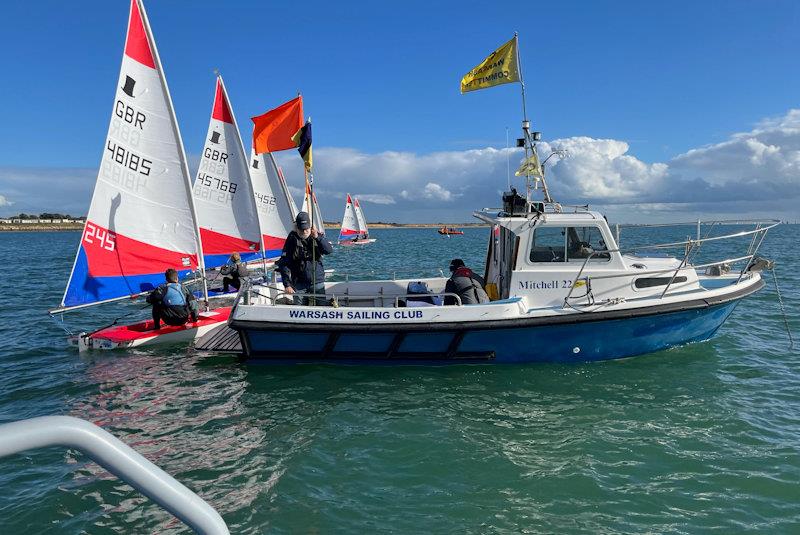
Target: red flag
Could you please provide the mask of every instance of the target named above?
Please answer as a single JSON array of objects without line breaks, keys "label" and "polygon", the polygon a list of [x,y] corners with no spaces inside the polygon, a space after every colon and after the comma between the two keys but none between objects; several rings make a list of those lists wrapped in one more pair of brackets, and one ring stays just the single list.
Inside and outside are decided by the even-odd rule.
[{"label": "red flag", "polygon": [[256,153],[272,152],[296,148],[297,144],[292,139],[295,133],[303,127],[304,121],[302,95],[260,116],[251,118],[254,124],[253,145]]}]

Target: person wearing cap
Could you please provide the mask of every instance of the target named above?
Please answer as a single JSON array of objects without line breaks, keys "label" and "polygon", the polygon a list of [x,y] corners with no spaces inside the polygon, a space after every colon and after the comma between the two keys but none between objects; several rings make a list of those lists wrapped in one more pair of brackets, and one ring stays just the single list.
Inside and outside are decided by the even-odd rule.
[{"label": "person wearing cap", "polygon": [[[490,300],[484,289],[484,280],[467,267],[462,259],[456,258],[451,261],[449,269],[452,274],[448,280],[445,287],[445,292],[455,294],[459,296],[463,305],[472,304],[488,303]],[[456,299],[451,296],[445,296],[445,305],[450,305],[457,304]]]},{"label": "person wearing cap", "polygon": [[[275,264],[281,275],[286,294],[324,294],[324,269],[321,257],[332,252],[333,248],[329,241],[311,225],[309,214],[305,212],[299,212],[295,220],[295,229],[290,232],[283,247],[281,257]],[[295,303],[300,304],[308,301],[296,295]]]}]

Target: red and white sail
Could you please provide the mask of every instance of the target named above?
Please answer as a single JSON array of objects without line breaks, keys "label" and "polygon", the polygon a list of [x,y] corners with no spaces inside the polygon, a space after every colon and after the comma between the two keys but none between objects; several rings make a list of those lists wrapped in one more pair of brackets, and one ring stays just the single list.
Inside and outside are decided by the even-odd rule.
[{"label": "red and white sail", "polygon": [[132,0],[127,37],[108,131],[94,191],[73,269],[62,302],[64,308],[82,306],[145,292],[164,282],[164,270],[175,267],[183,275],[202,266],[202,251],[198,236],[191,191],[191,180],[180,134],[162,67],[141,0]]},{"label": "red and white sail", "polygon": [[358,226],[358,221],[351,196],[347,193],[345,208],[340,233],[338,239],[339,243],[350,241],[360,238],[360,232]]},{"label": "red and white sail", "polygon": [[[307,184],[301,211],[308,212],[312,219],[313,225],[323,237],[325,234],[324,222],[316,196],[310,189]],[[313,210],[313,215],[309,209],[309,203],[311,206],[311,210]],[[310,199],[312,202],[308,203]]]},{"label": "red and white sail", "polygon": [[289,194],[284,181],[271,153],[257,154],[251,149],[250,160],[250,171],[264,247],[264,258],[269,259],[275,259],[280,257],[285,240],[289,233],[293,229],[296,212],[292,211]]},{"label": "red and white sail", "polygon": [[224,265],[232,253],[239,252],[244,262],[261,257],[261,235],[252,185],[248,169],[248,162],[223,79],[218,75],[210,122],[193,190],[205,260],[206,269]]},{"label": "red and white sail", "polygon": [[359,234],[360,238],[368,238],[369,234],[367,224],[362,210],[360,206],[359,200],[357,197],[353,197],[353,203],[354,209],[358,226]]}]

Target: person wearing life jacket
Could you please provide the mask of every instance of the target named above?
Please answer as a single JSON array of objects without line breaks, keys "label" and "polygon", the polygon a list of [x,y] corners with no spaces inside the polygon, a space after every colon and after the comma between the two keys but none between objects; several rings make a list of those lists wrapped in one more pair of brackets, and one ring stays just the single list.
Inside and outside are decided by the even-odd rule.
[{"label": "person wearing life jacket", "polygon": [[166,283],[159,286],[148,295],[147,302],[152,304],[152,315],[154,323],[154,329],[160,329],[162,320],[165,324],[172,326],[184,325],[191,318],[192,322],[198,321],[198,313],[199,305],[193,294],[181,285],[178,281],[178,272],[171,268],[166,270],[165,275]]},{"label": "person wearing life jacket", "polygon": [[240,289],[242,279],[246,280],[249,276],[247,266],[241,260],[240,254],[238,252],[234,252],[230,257],[228,263],[221,267],[220,272],[223,276],[223,292],[226,294],[231,286],[238,291]]},{"label": "person wearing life jacket", "polygon": [[[276,262],[276,266],[281,276],[286,294],[324,294],[324,268],[321,257],[332,252],[333,248],[329,241],[311,225],[309,214],[305,212],[299,212],[295,221],[295,229],[290,232],[283,247],[280,259]],[[296,304],[306,303],[308,300],[298,295],[294,298]]]},{"label": "person wearing life jacket", "polygon": [[[488,303],[490,300],[483,287],[484,283],[483,278],[474,273],[470,268],[466,267],[462,259],[456,258],[451,261],[449,268],[452,274],[448,280],[445,287],[445,292],[455,294],[459,296],[463,305],[472,304]],[[457,304],[456,299],[451,296],[445,296],[445,305],[452,305]]]}]

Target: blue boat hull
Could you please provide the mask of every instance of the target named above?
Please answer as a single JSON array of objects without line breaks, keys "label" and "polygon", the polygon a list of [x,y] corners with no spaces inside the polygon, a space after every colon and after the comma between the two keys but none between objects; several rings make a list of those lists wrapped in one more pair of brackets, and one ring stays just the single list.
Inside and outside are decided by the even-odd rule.
[{"label": "blue boat hull", "polygon": [[682,310],[607,319],[596,313],[576,315],[570,322],[540,325],[459,329],[458,327],[400,332],[377,326],[367,330],[334,331],[322,329],[298,331],[280,327],[230,325],[239,331],[245,355],[254,360],[276,363],[317,362],[349,364],[437,364],[476,363],[587,362],[629,357],[657,351],[679,345],[706,340],[713,336],[734,309],[739,298],[725,303]]}]

